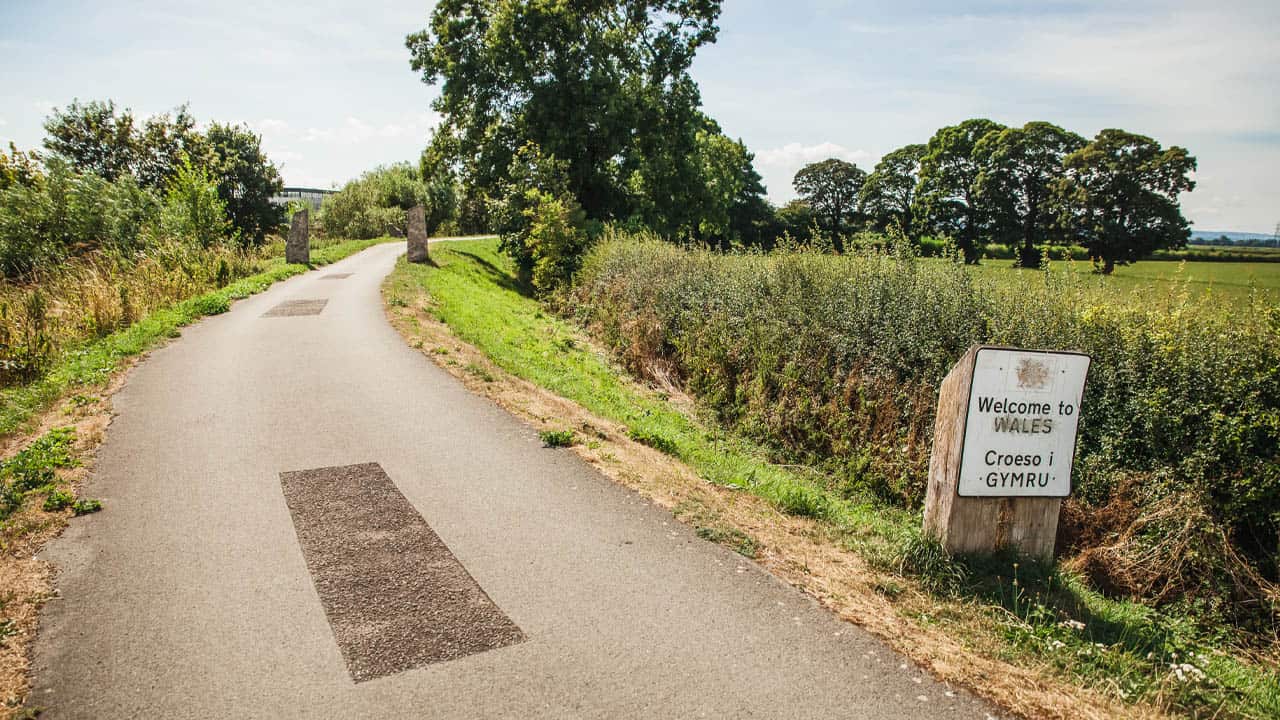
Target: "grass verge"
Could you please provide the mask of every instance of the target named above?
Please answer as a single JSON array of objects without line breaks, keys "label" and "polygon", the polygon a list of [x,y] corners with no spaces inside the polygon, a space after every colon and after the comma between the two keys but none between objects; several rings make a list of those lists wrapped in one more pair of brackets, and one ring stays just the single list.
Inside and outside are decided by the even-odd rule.
[{"label": "grass verge", "polygon": [[[920,536],[917,514],[848,499],[825,489],[826,481],[809,468],[771,465],[764,450],[704,423],[675,389],[648,389],[629,378],[573,326],[549,314],[538,302],[520,293],[508,263],[490,240],[433,247],[434,266],[399,265],[383,289],[393,322],[414,344],[473,387],[549,430],[575,426],[596,439],[573,448],[610,475],[672,509],[706,538],[755,556],[772,571],[814,595],[844,617],[866,627],[946,681],[960,683],[1014,711],[1034,717],[1164,717],[1270,718],[1280,716],[1280,677],[1274,669],[1275,656],[1253,657],[1179,619],[1135,603],[1103,597],[1068,573],[1002,556],[959,562]],[[468,367],[492,366],[482,383]]]}]

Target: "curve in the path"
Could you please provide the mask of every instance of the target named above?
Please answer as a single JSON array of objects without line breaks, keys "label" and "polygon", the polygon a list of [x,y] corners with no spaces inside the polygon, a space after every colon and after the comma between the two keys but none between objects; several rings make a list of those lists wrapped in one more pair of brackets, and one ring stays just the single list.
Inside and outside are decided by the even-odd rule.
[{"label": "curve in the path", "polygon": [[[983,718],[991,709],[965,693],[952,693],[863,632],[729,550],[701,540],[672,516],[613,483],[571,453],[543,449],[534,431],[466,389],[403,342],[383,317],[379,288],[404,246],[380,245],[327,268],[292,279],[196,325],[136,368],[113,402],[116,413],[86,491],[105,500],[105,511],[76,521],[45,553],[60,569],[59,598],[47,604],[35,650],[33,701],[54,718],[563,718],[568,717]],[[321,490],[301,497],[315,516],[296,526],[281,485],[281,473],[376,463],[482,591],[519,632],[501,646],[356,682],[342,652],[325,593],[339,586],[337,612],[374,614],[368,633],[393,631],[377,624],[377,614],[404,611],[372,582],[349,582],[364,554],[416,553],[414,546],[377,545],[379,526],[352,527]],[[309,523],[334,524],[317,564],[299,542]],[[263,317],[270,309],[295,300],[326,300],[319,313]],[[466,600],[446,592],[423,605]],[[405,526],[393,524],[384,543],[394,543]],[[440,631],[426,617],[419,626],[424,633]],[[432,567],[424,555],[404,567]],[[351,567],[330,566],[325,551]]]}]

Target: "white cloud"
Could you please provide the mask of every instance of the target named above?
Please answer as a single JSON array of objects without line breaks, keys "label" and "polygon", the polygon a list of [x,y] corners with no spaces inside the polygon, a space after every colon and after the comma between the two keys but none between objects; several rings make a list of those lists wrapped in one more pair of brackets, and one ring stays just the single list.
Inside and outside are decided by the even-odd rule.
[{"label": "white cloud", "polygon": [[357,117],[347,117],[343,123],[335,126],[307,128],[299,137],[301,141],[311,143],[332,143],[355,144],[365,143],[377,138],[386,139],[412,138],[424,141],[439,123],[439,116],[433,113],[417,113],[409,115],[397,117],[385,122],[373,124]]},{"label": "white cloud", "polygon": [[1127,15],[1117,8],[1117,14],[1012,24],[1005,28],[1005,41],[975,56],[975,64],[997,74],[1039,84],[1048,91],[1056,90],[1108,102],[1127,125],[1143,122],[1167,131],[1189,134],[1269,131],[1280,117],[1280,95],[1274,91],[1274,77],[1267,69],[1280,65],[1280,46],[1273,41],[1274,10],[1260,12],[1249,4],[1234,3],[1235,7],[1175,7],[1158,11],[1146,7]]},{"label": "white cloud", "polygon": [[289,124],[285,121],[273,118],[264,118],[251,124],[260,134],[273,134],[286,132],[290,128]]},{"label": "white cloud", "polygon": [[794,165],[798,168],[804,164],[832,158],[836,158],[852,162],[865,162],[874,157],[871,153],[860,149],[851,149],[837,143],[825,142],[813,145],[804,145],[794,142],[780,147],[762,151],[756,154],[757,163],[770,166],[790,166]]}]

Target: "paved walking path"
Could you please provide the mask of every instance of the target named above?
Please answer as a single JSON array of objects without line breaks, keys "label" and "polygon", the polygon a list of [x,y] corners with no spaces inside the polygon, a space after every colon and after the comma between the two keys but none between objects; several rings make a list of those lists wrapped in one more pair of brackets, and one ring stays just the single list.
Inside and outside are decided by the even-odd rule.
[{"label": "paved walking path", "polygon": [[[116,414],[85,492],[104,500],[105,511],[76,521],[44,554],[60,568],[60,597],[47,604],[36,646],[32,703],[47,707],[47,718],[816,718],[983,718],[991,709],[962,692],[954,695],[859,630],[725,548],[700,540],[691,530],[567,452],[542,448],[534,431],[476,395],[406,345],[384,319],[378,288],[404,246],[380,245],[337,264],[291,279],[193,327],[138,366],[114,400]],[[294,299],[328,301],[290,306],[268,318],[263,315]]]}]

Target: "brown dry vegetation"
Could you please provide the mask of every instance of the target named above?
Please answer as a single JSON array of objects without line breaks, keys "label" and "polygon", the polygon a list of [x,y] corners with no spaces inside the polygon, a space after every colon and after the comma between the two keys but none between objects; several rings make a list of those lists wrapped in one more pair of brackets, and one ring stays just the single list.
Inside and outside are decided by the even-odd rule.
[{"label": "brown dry vegetation", "polygon": [[404,304],[387,305],[389,320],[411,344],[469,387],[542,431],[572,427],[593,441],[575,445],[572,450],[612,479],[673,512],[676,517],[742,552],[746,547],[760,566],[814,597],[844,619],[870,631],[944,682],[964,687],[1021,716],[1039,718],[1169,718],[1155,707],[1127,705],[1067,682],[1041,668],[1013,664],[1001,659],[1004,649],[990,631],[990,621],[976,602],[938,598],[898,575],[880,571],[841,544],[830,528],[819,521],[785,514],[760,497],[706,482],[686,465],[661,452],[629,438],[627,428],[590,413],[582,407],[502,370],[478,349],[460,340],[428,311],[430,301],[424,291]]}]

